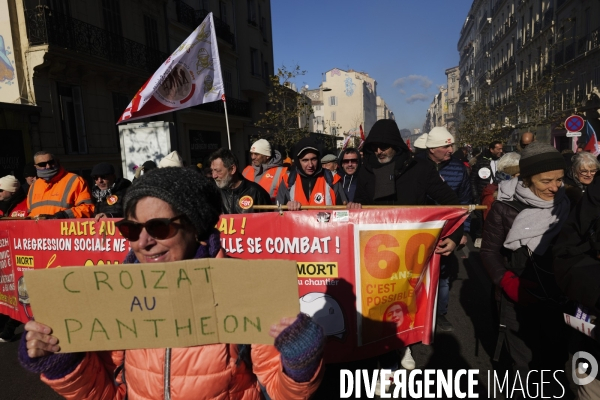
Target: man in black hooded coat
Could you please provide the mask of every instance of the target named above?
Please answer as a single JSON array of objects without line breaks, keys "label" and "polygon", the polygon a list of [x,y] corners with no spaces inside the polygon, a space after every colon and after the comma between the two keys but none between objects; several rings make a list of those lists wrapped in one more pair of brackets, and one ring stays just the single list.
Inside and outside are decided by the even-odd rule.
[{"label": "man in black hooded coat", "polygon": [[[354,202],[369,205],[424,205],[428,204],[427,196],[443,205],[453,205],[460,204],[459,200],[455,193],[441,178],[434,165],[426,160],[416,160],[402,138],[395,120],[379,120],[373,126],[364,144],[364,162],[358,174],[358,179]],[[391,153],[391,161],[386,161],[385,152]],[[386,150],[380,149],[385,146]]]}]

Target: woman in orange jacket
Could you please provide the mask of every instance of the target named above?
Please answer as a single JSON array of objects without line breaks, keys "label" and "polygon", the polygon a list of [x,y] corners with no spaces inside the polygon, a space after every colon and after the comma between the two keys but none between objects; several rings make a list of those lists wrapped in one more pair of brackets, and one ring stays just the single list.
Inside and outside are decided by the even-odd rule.
[{"label": "woman in orange jacket", "polygon": [[[28,370],[42,374],[42,380],[67,399],[262,399],[264,390],[273,399],[307,399],[315,392],[322,377],[322,356],[325,339],[322,329],[307,316],[301,313],[297,318],[285,318],[271,327],[270,335],[276,338],[274,346],[264,345],[241,346],[233,344],[215,344],[183,348],[151,349],[59,354],[60,346],[50,327],[36,321],[27,322],[19,351],[20,362]],[[166,262],[198,258],[223,257],[218,231],[214,227],[218,221],[221,208],[221,197],[216,186],[192,170],[181,168],[155,169],[143,176],[132,185],[125,198],[125,219],[117,223],[120,231],[130,242],[132,250],[126,258],[125,263]]]}]

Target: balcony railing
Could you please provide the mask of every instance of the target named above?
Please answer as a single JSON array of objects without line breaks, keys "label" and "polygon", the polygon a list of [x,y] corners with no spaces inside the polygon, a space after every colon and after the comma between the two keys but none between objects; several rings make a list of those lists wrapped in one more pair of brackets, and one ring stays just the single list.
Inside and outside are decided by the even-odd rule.
[{"label": "balcony railing", "polygon": [[153,72],[167,59],[168,55],[164,53],[82,21],[56,12],[49,8],[41,7],[31,10],[25,10],[27,31],[29,44],[33,46],[45,44],[52,45],[101,58],[117,64],[139,68]]},{"label": "balcony railing", "polygon": [[[233,115],[244,117],[251,118],[250,106],[249,102],[244,101],[231,97],[227,97],[227,108],[228,114]],[[198,110],[211,112],[224,114],[224,106],[222,101],[217,101],[199,105],[191,107]]]},{"label": "balcony railing", "polygon": [[[204,9],[200,10],[196,10],[181,0],[175,0],[177,21],[187,26],[193,30],[197,28],[208,14],[210,12]],[[235,46],[235,36],[231,31],[230,26],[222,20],[213,14],[213,18],[215,26],[215,32],[218,38],[222,39],[232,46]]]}]

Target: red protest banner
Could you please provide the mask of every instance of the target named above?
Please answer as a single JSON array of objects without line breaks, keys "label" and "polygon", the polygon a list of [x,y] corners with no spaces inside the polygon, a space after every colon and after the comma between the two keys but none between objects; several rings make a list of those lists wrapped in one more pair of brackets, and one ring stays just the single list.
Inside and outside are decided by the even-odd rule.
[{"label": "red protest banner", "polygon": [[439,257],[431,257],[438,239],[454,231],[468,215],[465,209],[446,207],[424,207],[349,211],[310,211],[260,214],[224,215],[217,226],[222,235],[222,244],[230,256],[247,259],[277,258],[296,260],[301,310],[310,315],[322,325],[329,339],[326,349],[327,362],[348,361],[372,356],[419,341],[430,343],[433,326],[433,318],[439,273]]},{"label": "red protest banner", "polygon": [[[466,209],[447,207],[424,207],[347,211],[312,211],[234,215],[223,215],[217,226],[221,233],[222,245],[231,257],[247,259],[287,259],[296,261],[301,311],[311,315],[324,329],[329,338],[325,356],[328,362],[348,361],[372,356],[419,341],[430,343],[433,326],[433,317],[439,272],[439,257],[431,257],[435,245],[440,237],[448,236],[467,216]],[[57,221],[0,221],[0,312],[25,322],[32,316],[23,276],[23,269],[55,268],[69,266],[89,266],[122,263],[130,247],[115,228],[113,220],[95,221],[81,219]]]},{"label": "red protest banner", "polygon": [[122,263],[129,249],[129,244],[116,229],[114,224],[115,220],[104,220],[99,222],[90,219],[34,221],[26,220],[0,220],[0,286],[0,313],[8,315],[15,319],[25,322],[32,317],[25,283],[23,279],[23,270],[53,268],[72,266],[86,266]]}]

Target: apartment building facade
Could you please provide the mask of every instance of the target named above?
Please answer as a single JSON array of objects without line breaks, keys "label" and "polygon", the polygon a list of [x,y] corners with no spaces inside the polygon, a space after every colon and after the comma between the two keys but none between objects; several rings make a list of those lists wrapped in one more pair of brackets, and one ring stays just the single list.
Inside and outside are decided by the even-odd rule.
[{"label": "apartment building facade", "polygon": [[[18,96],[0,89],[0,110],[5,117],[0,124],[0,135],[17,134],[22,138],[22,149],[12,151],[19,160],[19,167],[41,148],[56,154],[67,169],[86,175],[94,164],[105,160],[119,168],[121,164],[120,141],[115,123],[136,92],[168,56],[199,25],[209,12],[213,13],[224,82],[233,150],[241,160],[245,159],[251,138],[257,132],[253,125],[267,106],[268,78],[273,72],[273,54],[270,0],[235,1],[231,0],[120,0],[0,0],[0,4],[8,9],[14,60],[13,66]],[[179,151],[188,163],[202,162],[213,151],[228,144],[222,102],[215,102],[141,120],[173,122],[175,128],[171,138],[171,149]]]},{"label": "apartment building facade", "polygon": [[518,91],[533,87],[545,78],[551,77],[555,83],[550,94],[546,94],[541,112],[551,116],[553,110],[561,110],[562,114],[579,113],[599,128],[597,110],[600,106],[598,91],[600,80],[600,2],[589,0],[475,0],[463,25],[458,43],[460,78],[460,107],[468,106],[470,101],[487,101],[492,107],[497,106],[504,110],[499,122],[510,131],[509,144],[514,144],[523,130],[530,129],[535,131],[539,140],[554,144],[558,148],[574,148],[577,139],[567,138],[561,119],[531,127],[523,127],[532,124],[532,113],[522,106],[515,96]]}]

